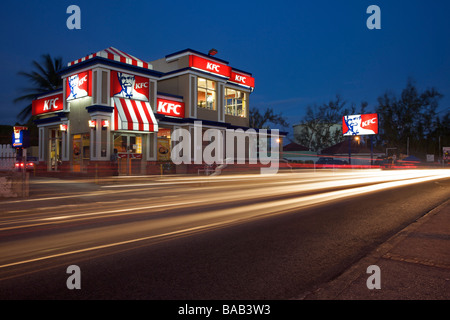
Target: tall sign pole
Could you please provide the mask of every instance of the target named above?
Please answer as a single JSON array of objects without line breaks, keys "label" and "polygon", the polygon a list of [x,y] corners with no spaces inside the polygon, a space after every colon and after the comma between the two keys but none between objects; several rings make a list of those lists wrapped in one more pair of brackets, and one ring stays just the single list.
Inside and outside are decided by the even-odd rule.
[{"label": "tall sign pole", "polygon": [[371,163],[369,164],[373,165],[373,137],[371,134],[370,138],[371,152]]},{"label": "tall sign pole", "polygon": [[352,138],[350,135],[348,138],[348,152],[349,158],[348,156],[349,165],[351,165],[351,146]]}]

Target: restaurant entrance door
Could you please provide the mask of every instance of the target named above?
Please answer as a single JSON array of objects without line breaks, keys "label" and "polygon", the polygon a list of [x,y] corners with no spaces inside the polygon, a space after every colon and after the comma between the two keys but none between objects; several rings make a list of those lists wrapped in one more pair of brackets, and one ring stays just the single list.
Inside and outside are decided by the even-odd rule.
[{"label": "restaurant entrance door", "polygon": [[118,157],[118,171],[119,175],[137,175],[142,173],[142,134],[116,133],[114,136],[114,149],[117,149]]},{"label": "restaurant entrance door", "polygon": [[50,129],[49,134],[49,153],[48,170],[51,171],[58,171],[59,167],[62,163],[61,158],[62,143],[61,132],[59,129]]}]

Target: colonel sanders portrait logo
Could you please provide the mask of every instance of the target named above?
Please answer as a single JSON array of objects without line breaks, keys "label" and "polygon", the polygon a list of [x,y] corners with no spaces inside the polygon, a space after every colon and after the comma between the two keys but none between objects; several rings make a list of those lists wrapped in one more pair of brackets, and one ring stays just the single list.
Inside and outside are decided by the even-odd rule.
[{"label": "colonel sanders portrait logo", "polygon": [[84,73],[76,74],[68,77],[67,80],[67,91],[68,93],[67,100],[70,100],[88,96],[87,88],[88,86],[88,74],[89,73],[85,72]]},{"label": "colonel sanders portrait logo", "polygon": [[113,74],[112,84],[113,88],[112,92],[114,97],[117,97],[130,99],[148,101],[149,89],[149,80],[146,78],[120,72],[116,72],[115,75]]},{"label": "colonel sanders portrait logo", "polygon": [[362,115],[349,115],[343,117],[343,132],[344,136],[359,135],[373,135],[378,133],[378,119],[377,114],[366,114]]}]

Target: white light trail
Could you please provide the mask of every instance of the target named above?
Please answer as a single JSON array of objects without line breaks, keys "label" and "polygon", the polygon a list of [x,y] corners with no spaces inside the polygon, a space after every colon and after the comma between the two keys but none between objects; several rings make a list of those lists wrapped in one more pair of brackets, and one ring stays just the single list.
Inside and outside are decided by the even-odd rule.
[{"label": "white light trail", "polygon": [[[21,261],[4,262],[1,268],[96,250],[121,246],[122,245],[195,233],[242,223],[261,218],[293,212],[309,206],[384,190],[450,177],[450,170],[417,170],[407,172],[393,172],[389,174],[372,172],[370,177],[358,175],[341,175],[337,177],[322,176],[327,181],[301,183],[300,179],[285,185],[270,186],[254,189],[236,190],[232,189],[222,193],[205,196],[200,194],[197,198],[193,198],[189,201],[177,201],[173,198],[171,203],[136,206],[69,215],[62,215],[39,219],[40,223],[50,223],[56,221],[75,219],[84,220],[101,214],[106,216],[147,212],[187,206],[194,206],[191,211],[181,215],[169,216],[162,215],[148,222],[128,222],[126,228],[120,224],[105,227],[95,232],[83,233],[83,237],[78,237],[76,231],[67,237],[66,251],[48,255],[48,251],[57,251],[58,247],[52,248],[45,245],[49,243],[54,243],[52,235],[45,236],[46,240],[32,248],[24,244]],[[241,205],[221,207],[224,203],[247,199],[254,199],[260,197],[267,197],[266,201],[261,201]],[[295,195],[281,199],[270,198],[270,196],[284,195],[294,192],[322,189],[325,191],[307,195]],[[113,234],[117,237],[127,238],[119,241],[101,244],[107,234]],[[75,250],[68,249],[77,245],[72,239],[84,243],[96,243],[98,244]],[[329,187],[351,186],[351,188],[329,191]],[[27,255],[35,255],[37,251],[42,253],[42,257],[26,258]],[[196,206],[210,204],[203,211],[199,212]],[[6,258],[7,247],[1,249],[0,256]],[[15,249],[11,254],[21,256]],[[146,236],[135,237],[137,234],[149,234]],[[363,185],[368,183],[376,183],[369,185]],[[63,246],[63,242],[57,245]]]}]

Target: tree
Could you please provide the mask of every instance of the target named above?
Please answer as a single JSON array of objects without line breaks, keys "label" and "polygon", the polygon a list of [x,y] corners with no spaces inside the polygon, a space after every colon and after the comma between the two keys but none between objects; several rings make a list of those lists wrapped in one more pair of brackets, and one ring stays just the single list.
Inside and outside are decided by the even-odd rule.
[{"label": "tree", "polygon": [[[353,103],[349,110],[345,107],[346,103],[340,95],[336,95],[335,99],[321,105],[308,106],[307,109],[306,114],[300,124],[300,130],[294,133],[295,140],[302,145],[306,146],[312,151],[316,151],[318,152],[325,148],[329,147],[343,141],[344,138],[342,132],[342,116],[350,114],[354,114],[356,109]],[[367,106],[367,102],[362,102],[361,107],[361,111],[364,111]]]},{"label": "tree", "polygon": [[15,103],[24,102],[24,101],[29,104],[21,110],[18,115],[18,119],[21,121],[31,122],[32,116],[32,106],[31,102],[35,97],[37,95],[62,88],[62,80],[59,72],[62,68],[62,58],[53,58],[48,54],[46,54],[42,56],[42,62],[41,64],[33,60],[32,64],[35,70],[28,72],[22,72],[17,73],[25,78],[32,83],[32,87],[21,89],[27,93],[19,97],[14,100]]},{"label": "tree", "polygon": [[450,110],[445,112],[444,110],[440,112],[443,113],[442,117],[438,116],[435,123],[435,129],[431,135],[433,143],[428,146],[427,154],[435,154],[438,158],[442,158],[442,151],[443,153],[442,147],[446,147],[450,146]]},{"label": "tree", "polygon": [[275,114],[272,108],[267,108],[264,113],[260,113],[259,109],[251,108],[249,114],[249,124],[250,128],[261,129],[270,129],[270,123],[283,126],[284,127],[288,127],[289,125],[282,115],[281,113]]},{"label": "tree", "polygon": [[430,145],[435,145],[436,141],[435,131],[439,121],[436,112],[439,100],[443,95],[433,88],[419,92],[415,85],[413,80],[409,79],[399,98],[392,93],[388,92],[378,98],[378,106],[376,111],[379,117],[379,132],[378,143],[387,147],[392,147],[397,148],[397,152],[405,154],[409,152],[418,155],[423,155],[427,153]]}]

